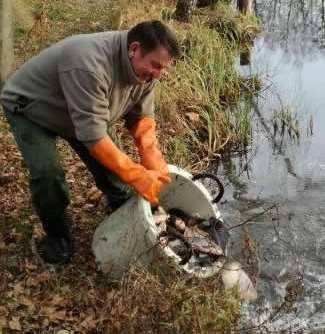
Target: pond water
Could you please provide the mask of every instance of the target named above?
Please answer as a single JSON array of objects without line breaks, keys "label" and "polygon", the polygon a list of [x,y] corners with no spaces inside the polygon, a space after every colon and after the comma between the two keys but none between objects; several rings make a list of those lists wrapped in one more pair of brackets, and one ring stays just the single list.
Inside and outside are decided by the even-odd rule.
[{"label": "pond water", "polygon": [[[219,164],[217,172],[225,182],[225,196],[219,205],[227,225],[235,225],[250,218],[250,222],[241,227],[232,230],[232,256],[240,260],[257,280],[259,295],[258,301],[243,308],[243,327],[250,333],[317,333],[325,333],[325,19],[324,0],[295,1],[291,0],[258,0],[253,3],[254,10],[263,22],[264,32],[253,44],[250,65],[242,66],[238,63],[238,69],[244,74],[258,73],[263,80],[263,90],[252,103],[253,132],[251,144],[246,156],[225,158]],[[286,124],[282,129],[282,119],[286,119]],[[263,214],[272,204],[276,206]],[[299,128],[299,138],[295,135]]]}]

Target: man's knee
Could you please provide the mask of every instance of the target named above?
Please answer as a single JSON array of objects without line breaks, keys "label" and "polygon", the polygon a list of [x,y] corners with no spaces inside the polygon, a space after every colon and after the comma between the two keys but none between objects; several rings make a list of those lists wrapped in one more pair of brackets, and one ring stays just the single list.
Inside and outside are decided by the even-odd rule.
[{"label": "man's knee", "polygon": [[65,176],[64,170],[62,168],[59,164],[47,162],[44,161],[43,163],[39,164],[38,165],[32,172],[31,170],[31,177],[34,178],[43,178],[43,179],[47,178],[51,179],[59,177],[60,178],[64,178]]},{"label": "man's knee", "polygon": [[65,179],[64,171],[60,168],[52,167],[36,171],[31,175],[30,182],[30,187],[32,194],[33,202],[36,207],[40,208],[46,207],[61,210],[66,207],[69,203],[69,191]]}]

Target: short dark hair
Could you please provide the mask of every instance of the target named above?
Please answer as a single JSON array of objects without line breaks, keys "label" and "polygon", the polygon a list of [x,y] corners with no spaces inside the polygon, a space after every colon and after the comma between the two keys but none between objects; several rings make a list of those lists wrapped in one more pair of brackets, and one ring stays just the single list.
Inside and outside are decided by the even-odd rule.
[{"label": "short dark hair", "polygon": [[152,52],[156,47],[162,46],[166,48],[172,58],[178,58],[180,55],[180,49],[175,33],[171,29],[161,22],[157,20],[150,21],[145,21],[138,24],[129,30],[128,35],[128,48],[131,43],[137,41],[139,42],[144,53]]}]

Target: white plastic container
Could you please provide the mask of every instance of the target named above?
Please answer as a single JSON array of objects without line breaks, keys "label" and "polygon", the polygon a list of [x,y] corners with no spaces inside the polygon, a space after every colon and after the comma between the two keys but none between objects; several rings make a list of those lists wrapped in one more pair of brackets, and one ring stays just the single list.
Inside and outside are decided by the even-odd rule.
[{"label": "white plastic container", "polygon": [[[129,265],[138,261],[143,264],[148,264],[152,262],[157,253],[167,260],[165,264],[171,263],[191,274],[201,277],[207,277],[215,274],[220,269],[217,265],[213,268],[201,268],[198,270],[194,270],[187,263],[183,266],[178,265],[180,258],[171,248],[167,246],[163,247],[157,243],[157,237],[159,232],[154,222],[150,203],[139,196],[135,196],[129,200],[121,207],[103,220],[96,230],[93,239],[92,248],[100,269],[106,273],[113,279],[119,279],[128,269]],[[201,217],[207,219],[213,216],[220,219],[220,214],[216,205],[212,203],[212,197],[205,187],[198,181],[193,181],[190,173],[173,165],[169,165],[169,170],[173,181],[168,185],[164,187],[160,195],[160,205],[167,211],[171,208],[178,208],[192,215],[198,214]]]}]

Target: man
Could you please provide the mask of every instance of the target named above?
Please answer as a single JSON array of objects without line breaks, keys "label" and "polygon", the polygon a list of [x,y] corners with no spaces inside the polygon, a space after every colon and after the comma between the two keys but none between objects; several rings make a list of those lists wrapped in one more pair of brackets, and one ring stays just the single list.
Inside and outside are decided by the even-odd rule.
[{"label": "man", "polygon": [[[69,203],[69,194],[56,147],[56,138],[60,136],[66,140],[81,158],[93,175],[98,188],[106,194],[112,208],[116,209],[131,196],[131,189],[152,203],[157,203],[161,187],[170,181],[167,166],[158,147],[155,134],[154,107],[154,88],[160,76],[170,65],[173,58],[179,56],[179,47],[174,33],[166,26],[158,21],[149,21],[138,24],[129,31],[117,31],[73,36],[56,43],[28,61],[8,79],[0,96],[4,111],[30,174],[30,186],[33,204],[46,232],[46,236],[39,245],[41,255],[45,261],[52,263],[65,263],[70,261],[72,253],[70,228],[66,210]],[[120,118],[124,118],[127,127],[134,138],[141,158],[141,164],[135,163],[115,145],[106,132]]]}]

